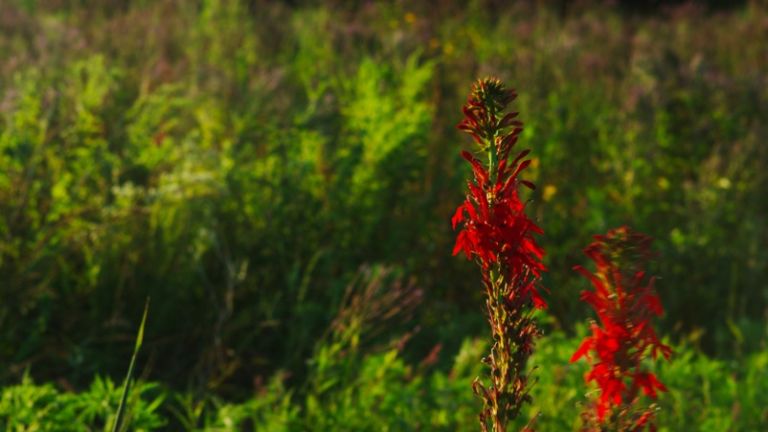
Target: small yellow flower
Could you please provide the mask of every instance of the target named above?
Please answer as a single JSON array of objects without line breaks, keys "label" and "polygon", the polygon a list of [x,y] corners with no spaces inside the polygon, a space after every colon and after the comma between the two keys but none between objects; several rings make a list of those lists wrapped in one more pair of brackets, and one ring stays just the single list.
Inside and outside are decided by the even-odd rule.
[{"label": "small yellow flower", "polygon": [[405,20],[408,24],[413,25],[416,21],[416,15],[411,12],[407,12],[404,17]]},{"label": "small yellow flower", "polygon": [[718,186],[722,189],[726,189],[724,190],[730,189],[731,185],[731,180],[725,177],[721,177],[718,181]]},{"label": "small yellow flower", "polygon": [[662,190],[666,190],[670,187],[670,183],[668,179],[665,177],[659,177],[657,181],[657,183],[658,187]]},{"label": "small yellow flower", "polygon": [[547,184],[543,189],[543,199],[544,201],[548,201],[555,195],[557,191],[557,187],[556,186],[551,184]]}]

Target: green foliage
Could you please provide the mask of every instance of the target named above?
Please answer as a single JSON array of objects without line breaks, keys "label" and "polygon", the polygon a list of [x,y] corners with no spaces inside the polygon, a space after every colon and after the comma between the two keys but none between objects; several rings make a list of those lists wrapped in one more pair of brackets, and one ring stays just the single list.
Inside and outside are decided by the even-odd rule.
[{"label": "green foliage", "polygon": [[[299,423],[298,414],[300,408],[292,404],[290,392],[286,390],[280,375],[276,375],[264,389],[259,396],[240,404],[214,403],[211,415],[206,421],[206,425],[202,430],[231,431],[239,431],[249,426],[249,430],[266,432],[271,431],[281,432],[294,430]],[[188,430],[195,429],[188,426]]]},{"label": "green foliage", "polygon": [[[487,348],[481,340],[465,340],[447,372],[423,363],[411,366],[396,348],[357,354],[358,360],[351,362],[344,356],[324,359],[321,353],[309,378],[318,384],[302,393],[296,393],[285,387],[286,374],[278,373],[254,396],[241,403],[224,402],[215,398],[205,402],[177,395],[175,402],[158,391],[156,384],[140,383],[134,388],[130,430],[155,430],[173,423],[186,430],[214,431],[367,430],[428,430],[443,431],[476,429],[480,401],[470,392],[472,380],[481,373],[482,365],[478,360]],[[671,363],[662,362],[657,371],[671,391],[659,396],[659,430],[750,431],[758,429],[768,419],[766,377],[768,357],[764,352],[749,356],[741,364],[712,359],[686,346],[677,346]],[[9,431],[54,430],[61,424],[71,425],[71,430],[107,430],[119,403],[121,390],[109,380],[97,378],[86,391],[76,394],[59,392],[52,384],[37,386],[26,376],[20,385],[5,387],[0,395],[0,426]],[[529,407],[529,417],[537,416],[537,431],[578,431],[581,404],[586,400],[583,379],[586,365],[567,363],[579,341],[560,332],[541,339],[531,362],[538,380],[533,389],[534,404]],[[332,375],[325,374],[329,367],[335,369]]]},{"label": "green foliage", "polygon": [[[555,333],[540,343],[534,410],[542,430],[573,429],[582,389],[579,366],[565,365],[572,341],[562,336],[585,318],[586,310],[576,299],[584,283],[571,269],[592,234],[626,223],[656,238],[658,290],[668,310],[662,332],[691,345],[659,372],[673,391],[661,401],[660,424],[670,430],[753,430],[765,423],[765,312],[768,307],[766,229],[768,86],[764,26],[768,11],[759,1],[713,15],[694,6],[638,16],[603,5],[556,8],[520,3],[502,8],[490,0],[382,3],[356,2],[172,1],[77,2],[9,0],[0,15],[0,285],[0,381],[5,409],[0,430],[44,430],[47,417],[102,430],[117,405],[119,390],[91,390],[94,376],[122,377],[145,297],[154,299],[144,347],[152,376],[172,393],[153,411],[145,411],[162,392],[154,388],[136,397],[132,417],[165,418],[166,426],[149,419],[142,428],[196,429],[303,428],[372,428],[473,429],[476,404],[469,387],[480,350],[472,341],[482,332],[482,302],[475,268],[449,255],[455,238],[448,222],[468,176],[458,154],[464,140],[455,128],[469,82],[494,73],[519,90],[516,105],[526,126],[520,141],[538,156],[528,171],[538,187],[528,207],[545,233],[548,297]],[[332,330],[363,265],[396,265],[398,278],[421,289],[421,305],[399,321],[362,326],[346,333]],[[112,400],[90,419],[77,422],[87,394]],[[49,384],[18,386],[27,369],[38,383],[60,383],[66,393]],[[445,353],[429,366],[420,363],[438,343]],[[403,349],[393,341],[413,335]]]},{"label": "green foliage", "polygon": [[[121,399],[121,388],[114,385],[111,380],[97,377],[85,391],[76,394],[58,391],[52,384],[35,385],[26,374],[20,384],[6,387],[0,392],[0,428],[7,431],[21,432],[42,431],[109,431],[114,420],[116,411]],[[158,384],[139,383],[134,389],[131,397],[133,406],[126,418],[131,430],[142,431],[157,430],[166,424],[157,409],[166,401],[164,394],[158,391]]]}]

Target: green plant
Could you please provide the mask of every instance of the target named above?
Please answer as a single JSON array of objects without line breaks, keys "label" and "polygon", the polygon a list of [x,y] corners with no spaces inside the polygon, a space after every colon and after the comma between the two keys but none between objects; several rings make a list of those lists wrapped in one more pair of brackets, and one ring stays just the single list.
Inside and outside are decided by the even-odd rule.
[{"label": "green plant", "polygon": [[[96,377],[87,389],[79,393],[61,392],[50,383],[39,385],[34,384],[30,376],[26,375],[18,385],[4,387],[0,392],[0,429],[11,432],[54,431],[62,430],[84,432],[100,430],[110,431],[116,419],[117,408],[122,401],[122,389],[108,379]],[[159,390],[158,385],[153,383],[137,383],[131,394],[130,402],[132,406],[130,420],[131,430],[140,431],[161,430],[167,423],[160,411],[166,399],[165,393]]]}]

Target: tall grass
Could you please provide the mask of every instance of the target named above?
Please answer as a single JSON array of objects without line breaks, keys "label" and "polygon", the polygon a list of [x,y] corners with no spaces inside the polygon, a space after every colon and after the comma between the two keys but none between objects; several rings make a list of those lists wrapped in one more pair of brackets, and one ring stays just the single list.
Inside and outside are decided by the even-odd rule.
[{"label": "tall grass", "polygon": [[122,395],[115,416],[112,432],[117,432],[123,430],[125,425],[125,420],[126,414],[129,409],[128,404],[128,397],[132,388],[135,363],[143,342],[145,325],[149,308],[149,297],[146,302],[140,326],[139,326],[133,351],[126,376],[124,380]]}]

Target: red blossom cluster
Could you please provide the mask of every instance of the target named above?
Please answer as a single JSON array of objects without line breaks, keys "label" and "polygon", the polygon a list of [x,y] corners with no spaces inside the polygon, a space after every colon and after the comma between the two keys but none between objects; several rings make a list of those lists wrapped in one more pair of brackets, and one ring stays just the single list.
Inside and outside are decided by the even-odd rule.
[{"label": "red blossom cluster", "polygon": [[532,315],[533,309],[547,307],[536,285],[545,268],[541,261],[544,251],[537,244],[534,236],[543,231],[526,216],[524,203],[519,199],[518,190],[520,184],[533,189],[533,184],[519,178],[519,174],[530,165],[530,160],[524,160],[530,151],[521,151],[512,161],[508,159],[522,129],[522,123],[516,120],[517,113],[505,113],[506,106],[516,97],[515,91],[507,89],[498,79],[488,78],[476,82],[463,110],[465,117],[458,127],[471,135],[487,159],[485,164],[468,152],[462,152],[462,156],[471,164],[474,178],[468,182],[468,193],[465,200],[457,209],[452,219],[453,229],[462,224],[453,252],[455,256],[463,251],[468,259],[475,259],[480,267],[486,296],[486,312],[493,340],[491,351],[483,360],[490,367],[489,386],[484,385],[478,378],[473,384],[474,392],[483,399],[483,409],[479,417],[483,431],[505,432],[508,422],[518,416],[523,405],[532,400],[529,394],[527,362],[533,351],[534,341],[540,334]]},{"label": "red blossom cluster", "polygon": [[[585,416],[586,421],[593,418],[598,425],[609,422],[615,426],[611,429],[638,431],[648,425],[651,430],[656,430],[652,423],[653,413],[652,408],[637,410],[635,405],[639,398],[639,391],[655,399],[658,391],[667,390],[654,374],[643,370],[640,362],[649,355],[655,360],[660,352],[668,361],[672,349],[660,342],[651,324],[652,318],[663,315],[662,303],[654,290],[654,279],[645,277],[644,265],[651,256],[650,247],[651,239],[626,227],[621,227],[610,231],[605,235],[595,236],[595,241],[585,249],[586,255],[594,261],[597,268],[594,274],[579,266],[573,268],[589,279],[594,287],[594,291],[583,291],[580,298],[593,307],[600,321],[592,324],[592,335],[586,338],[571,358],[573,363],[585,355],[593,368],[584,376],[587,382],[594,381],[600,389],[600,395],[593,405],[594,414]],[[596,430],[603,430],[598,426],[594,426]]]},{"label": "red blossom cluster", "polygon": [[530,165],[531,160],[523,160],[531,150],[523,150],[509,163],[508,157],[522,130],[522,123],[516,120],[517,112],[500,116],[507,104],[516,98],[515,91],[505,89],[497,79],[486,79],[478,82],[463,109],[466,118],[457,127],[468,132],[489,156],[488,168],[466,150],[461,155],[471,164],[475,180],[468,183],[469,193],[464,201],[457,209],[452,219],[453,229],[462,221],[464,226],[457,236],[453,254],[464,252],[467,258],[477,257],[483,269],[487,270],[496,264],[501,264],[507,277],[517,279],[530,274],[520,288],[519,294],[531,298],[537,308],[545,308],[546,304],[535,286],[535,282],[545,268],[542,263],[543,251],[532,235],[544,233],[525,213],[525,205],[519,198],[517,187],[521,184],[534,190],[533,183],[518,178],[519,173]]}]

